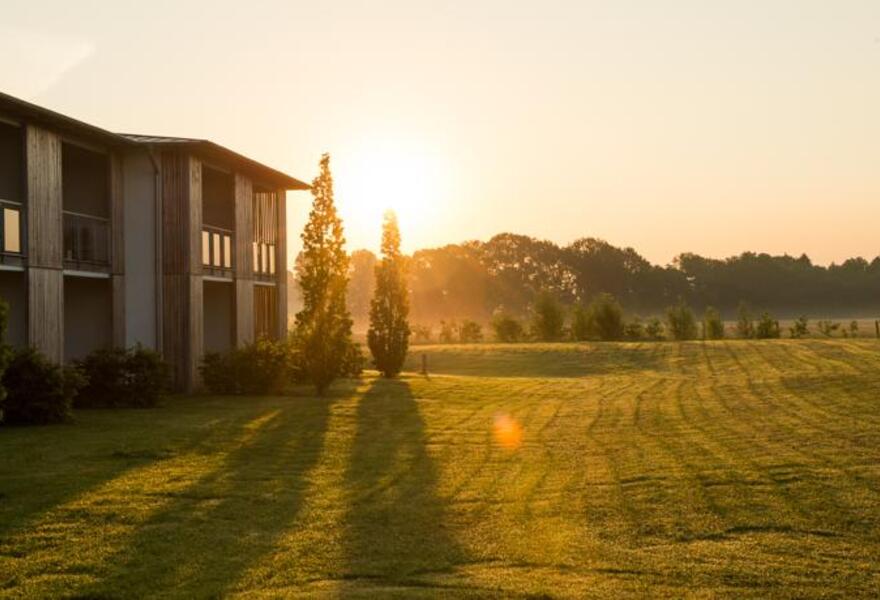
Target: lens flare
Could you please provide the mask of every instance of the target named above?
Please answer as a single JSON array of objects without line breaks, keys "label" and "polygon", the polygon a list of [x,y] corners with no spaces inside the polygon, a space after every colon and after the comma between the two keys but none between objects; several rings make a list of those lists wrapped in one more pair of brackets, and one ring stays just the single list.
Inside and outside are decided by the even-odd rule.
[{"label": "lens flare", "polygon": [[507,413],[499,413],[494,416],[493,432],[496,443],[503,448],[509,450],[515,450],[521,445],[522,439],[522,428],[518,421]]}]

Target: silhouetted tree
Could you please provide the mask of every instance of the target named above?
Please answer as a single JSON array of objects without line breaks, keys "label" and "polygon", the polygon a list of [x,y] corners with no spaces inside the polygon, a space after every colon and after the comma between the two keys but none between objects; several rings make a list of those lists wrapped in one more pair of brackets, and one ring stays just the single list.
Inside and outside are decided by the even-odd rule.
[{"label": "silhouetted tree", "polygon": [[351,337],[352,322],[346,307],[346,294],[349,259],[344,248],[345,240],[342,222],[338,215],[334,204],[333,181],[329,166],[329,155],[323,154],[320,163],[320,174],[313,180],[311,188],[313,202],[308,221],[301,235],[303,245],[298,274],[304,308],[296,315],[294,339],[298,349],[304,375],[315,387],[319,395],[323,395],[330,383],[339,376],[347,375],[358,368],[354,358],[359,352]]},{"label": "silhouetted tree", "polygon": [[703,325],[706,339],[715,340],[724,338],[725,333],[724,329],[724,325],[718,310],[710,306],[706,308],[704,316]]},{"label": "silhouetted tree", "polygon": [[396,217],[392,211],[385,214],[381,244],[382,258],[375,268],[375,290],[370,308],[370,325],[367,336],[369,348],[373,356],[376,368],[386,377],[393,377],[399,374],[407,354],[410,331],[408,322],[409,308],[408,292],[406,286],[405,259],[400,250],[400,234]]},{"label": "silhouetted tree", "polygon": [[624,334],[623,312],[617,300],[610,293],[600,293],[593,300],[587,310],[588,329],[591,335],[605,341],[620,340]]},{"label": "silhouetted tree", "polygon": [[680,341],[694,339],[697,334],[697,325],[692,311],[682,298],[676,305],[672,306],[667,309],[667,323],[669,331],[673,339]]},{"label": "silhouetted tree", "polygon": [[551,292],[545,291],[539,294],[536,300],[533,308],[532,323],[532,333],[535,338],[540,341],[559,341],[562,337],[564,326],[564,311],[557,298]]}]

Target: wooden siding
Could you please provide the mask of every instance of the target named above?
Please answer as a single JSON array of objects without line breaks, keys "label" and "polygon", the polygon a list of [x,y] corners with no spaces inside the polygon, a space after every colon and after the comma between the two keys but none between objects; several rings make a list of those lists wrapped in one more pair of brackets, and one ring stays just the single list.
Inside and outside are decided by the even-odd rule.
[{"label": "wooden siding", "polygon": [[112,343],[114,347],[123,348],[126,344],[126,330],[125,283],[125,279],[123,275],[113,274],[111,277],[111,295],[112,317]]},{"label": "wooden siding", "polygon": [[276,320],[277,335],[279,339],[284,339],[288,332],[288,320],[287,299],[288,295],[287,284],[287,239],[286,216],[286,191],[282,189],[277,192],[276,247],[276,274],[277,280],[276,291],[276,309],[277,313]]},{"label": "wooden siding", "polygon": [[254,194],[251,180],[237,173],[235,179],[235,277],[243,279],[253,279],[253,259],[254,223]]},{"label": "wooden siding", "polygon": [[61,140],[59,136],[48,131],[32,126],[26,126],[27,202],[27,240],[28,262],[30,266],[61,269],[63,252],[62,205],[62,175]]},{"label": "wooden siding", "polygon": [[254,336],[253,257],[254,224],[253,213],[253,186],[251,180],[239,174],[235,174],[235,293],[236,327],[235,344],[240,347],[254,341]]},{"label": "wooden siding", "polygon": [[264,337],[274,337],[277,333],[277,295],[275,286],[263,285],[253,285],[254,309],[255,335],[257,338]]},{"label": "wooden siding", "polygon": [[28,344],[41,352],[54,362],[59,363],[63,362],[64,344],[64,305],[63,274],[62,269],[31,267],[27,271],[28,287]]},{"label": "wooden siding", "polygon": [[64,350],[63,289],[62,256],[63,256],[61,139],[58,135],[37,127],[27,126],[25,132],[27,176],[27,213],[25,221],[27,225],[28,289],[28,344],[42,352],[54,362],[62,363]]},{"label": "wooden siding", "polygon": [[162,222],[163,348],[164,357],[172,367],[176,389],[191,391],[198,385],[198,366],[202,356],[203,340],[200,239],[201,221],[201,164],[187,154],[164,152],[161,159],[162,204]]}]

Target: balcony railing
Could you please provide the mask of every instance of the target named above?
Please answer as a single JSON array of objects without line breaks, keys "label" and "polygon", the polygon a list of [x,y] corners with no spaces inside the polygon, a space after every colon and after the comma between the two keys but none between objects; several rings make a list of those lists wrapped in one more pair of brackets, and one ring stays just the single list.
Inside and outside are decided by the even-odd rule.
[{"label": "balcony railing", "polygon": [[226,229],[205,225],[202,230],[202,264],[206,273],[222,276],[230,276],[233,269],[233,231]]},{"label": "balcony railing", "polygon": [[110,261],[110,224],[108,219],[66,211],[63,212],[64,245],[64,260],[66,264],[75,268],[90,268],[108,266]]}]

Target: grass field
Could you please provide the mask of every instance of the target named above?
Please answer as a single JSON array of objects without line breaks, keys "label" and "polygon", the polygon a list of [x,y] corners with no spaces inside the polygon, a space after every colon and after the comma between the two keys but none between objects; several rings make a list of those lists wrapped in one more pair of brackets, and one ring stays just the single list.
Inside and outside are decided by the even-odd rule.
[{"label": "grass field", "polygon": [[0,597],[248,596],[537,597],[631,596],[874,597],[880,586],[880,343],[870,340],[419,347],[410,362],[414,370],[426,352],[431,375],[342,383],[327,400],[303,395],[281,398],[179,398],[154,411],[80,411],[73,426],[0,430]]}]

